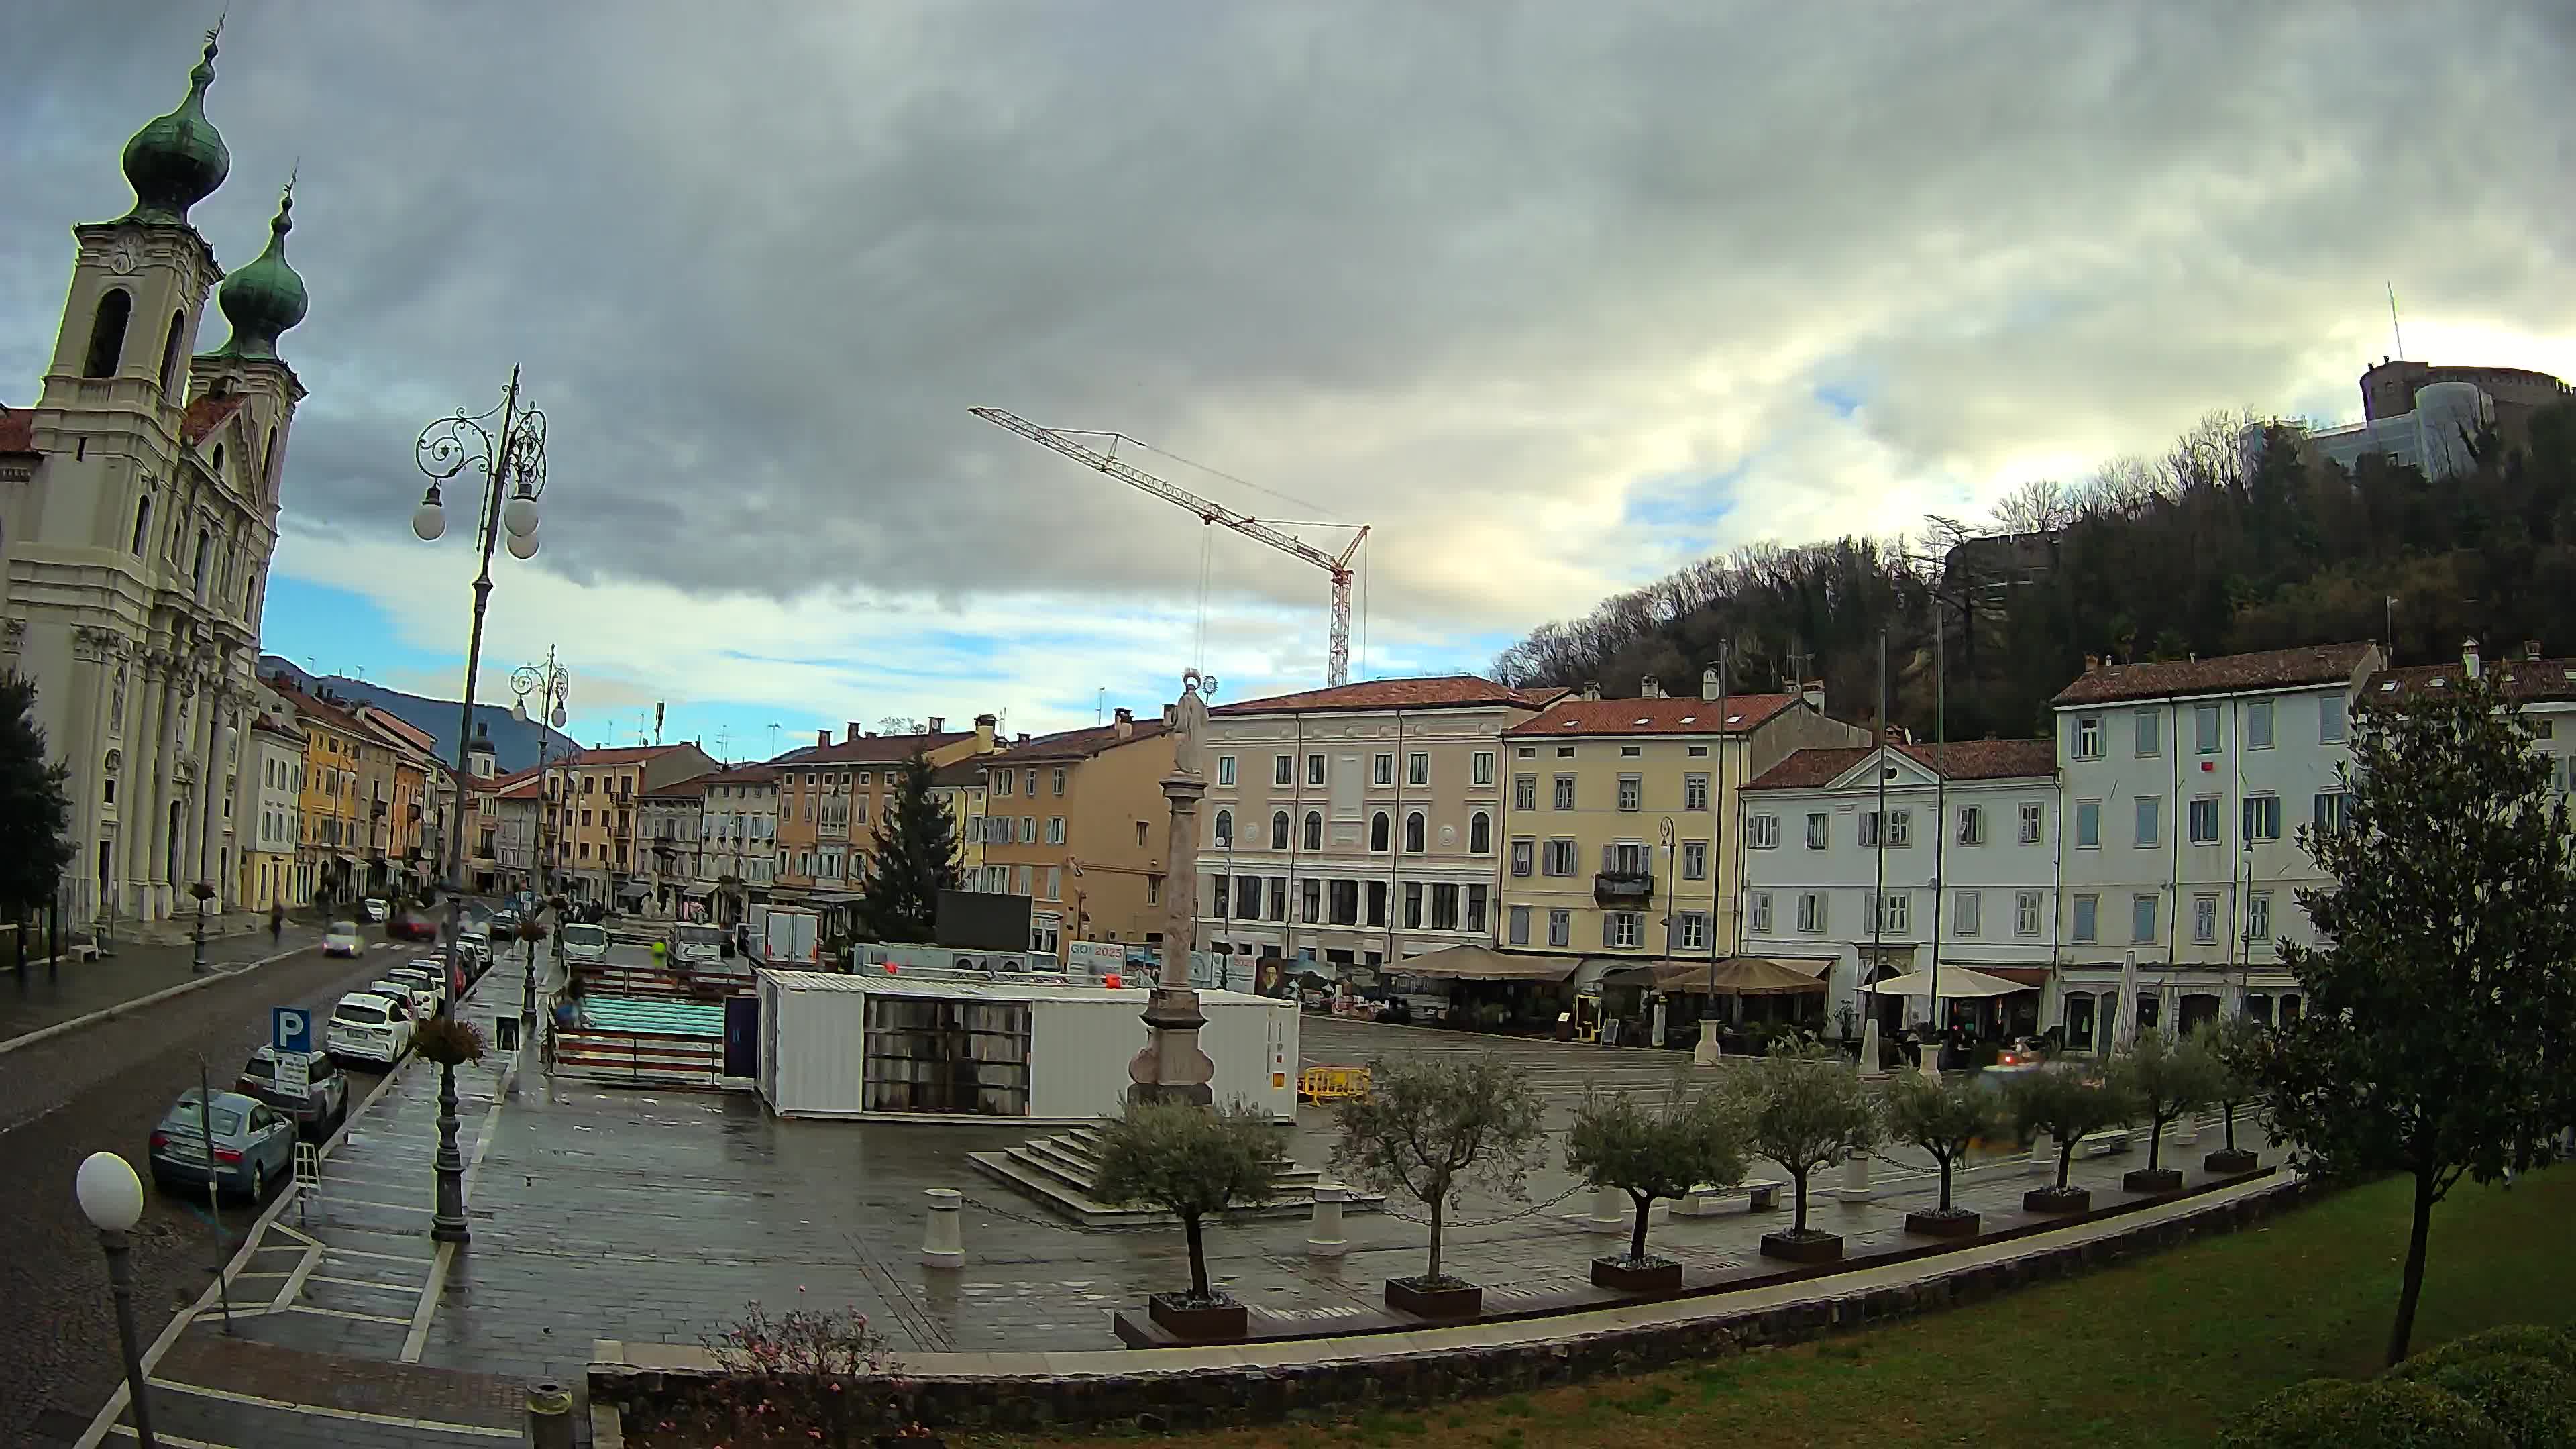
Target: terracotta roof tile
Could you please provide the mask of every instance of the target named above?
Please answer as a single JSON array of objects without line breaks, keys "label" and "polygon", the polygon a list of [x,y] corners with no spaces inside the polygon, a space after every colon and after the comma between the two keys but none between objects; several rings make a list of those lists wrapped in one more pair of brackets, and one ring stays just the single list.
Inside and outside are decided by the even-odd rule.
[{"label": "terracotta roof tile", "polygon": [[1538,708],[1569,692],[1559,687],[1520,690],[1473,675],[1452,675],[1365,681],[1337,687],[1232,703],[1212,709],[1209,713],[1220,716],[1400,709],[1418,709],[1508,705]]},{"label": "terracotta roof tile", "polygon": [[602,767],[645,763],[672,752],[687,748],[683,743],[629,747],[600,748],[580,751],[563,763],[576,767]]},{"label": "terracotta roof tile", "polygon": [[983,762],[990,756],[975,756],[938,768],[933,775],[933,785],[943,787],[974,787],[984,783]]},{"label": "terracotta roof tile", "polygon": [[237,393],[220,397],[202,396],[190,402],[182,416],[181,433],[184,442],[193,447],[241,409],[247,401],[247,395]]},{"label": "terracotta roof tile", "polygon": [[774,782],[777,773],[770,765],[754,763],[735,766],[700,777],[710,784],[720,785],[769,783]]},{"label": "terracotta roof tile", "polygon": [[862,735],[859,739],[806,746],[775,757],[770,766],[893,763],[933,749],[942,748],[973,737],[972,732],[951,731],[935,733]]},{"label": "terracotta roof tile", "polygon": [[1796,694],[1731,695],[1723,704],[1694,698],[1649,698],[1586,700],[1569,696],[1547,706],[1541,713],[1503,732],[1515,736],[1617,735],[1710,735],[1754,729],[1800,701]]},{"label": "terracotta roof tile", "polygon": [[674,782],[658,788],[639,792],[639,798],[648,799],[667,798],[703,798],[707,792],[708,786],[716,777],[712,774],[705,774]]},{"label": "terracotta roof tile", "polygon": [[2193,660],[2106,665],[2078,677],[2051,700],[2055,706],[2069,706],[2184,695],[2295,687],[2350,679],[2374,647],[2364,642],[2301,647]]},{"label": "terracotta roof tile", "polygon": [[[1941,747],[1920,743],[1892,747],[1929,770],[1934,769],[1937,755],[1939,772],[1952,781],[1987,779],[2038,778],[2054,776],[2056,766],[2053,740],[1960,740]],[[1875,753],[1876,746],[1809,748],[1795,752],[1745,786],[1746,790],[1814,788],[1834,780]]]},{"label": "terracotta roof tile", "polygon": [[1154,739],[1163,735],[1167,728],[1160,719],[1135,721],[1130,735],[1121,738],[1115,725],[1101,725],[1035,737],[1026,742],[961,763],[1014,765],[1024,763],[1087,759],[1123,745]]},{"label": "terracotta roof tile", "polygon": [[[2502,675],[2506,680],[2505,693],[2509,699],[2528,702],[2576,701],[2576,659],[2507,659],[2489,659],[2482,663],[2482,672]],[[2376,700],[2437,687],[2456,687],[2462,676],[2463,665],[2454,663],[2383,670],[2373,675],[2364,690],[2364,699]]]},{"label": "terracotta roof tile", "polygon": [[0,454],[29,454],[35,451],[32,438],[32,409],[11,409],[0,405]]}]

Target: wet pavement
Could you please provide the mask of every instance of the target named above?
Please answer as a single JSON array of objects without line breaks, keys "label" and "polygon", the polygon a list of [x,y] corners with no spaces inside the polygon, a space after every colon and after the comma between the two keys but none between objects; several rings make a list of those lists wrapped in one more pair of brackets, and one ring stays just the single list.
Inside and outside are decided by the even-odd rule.
[{"label": "wet pavement", "polygon": [[[0,1045],[54,1025],[105,1010],[202,977],[193,970],[193,945],[112,945],[110,955],[88,960],[64,959],[52,965],[35,964],[0,981]],[[206,941],[205,954],[210,973],[236,973],[269,964],[319,944],[322,929],[306,923],[288,923],[281,940],[273,943],[266,930]]]}]

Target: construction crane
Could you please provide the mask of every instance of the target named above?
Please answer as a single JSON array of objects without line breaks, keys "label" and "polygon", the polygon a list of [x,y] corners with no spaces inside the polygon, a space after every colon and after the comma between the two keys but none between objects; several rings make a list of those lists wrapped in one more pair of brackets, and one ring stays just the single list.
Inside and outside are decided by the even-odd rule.
[{"label": "construction crane", "polygon": [[[1353,583],[1351,562],[1369,533],[1368,525],[1352,525],[1356,533],[1338,555],[1326,552],[1256,518],[1194,494],[1055,430],[1044,428],[1001,408],[973,407],[970,412],[1052,450],[1197,514],[1204,524],[1222,525],[1326,571],[1332,581],[1328,681],[1333,687],[1348,684]],[[1096,434],[1116,440],[1123,434]]]}]

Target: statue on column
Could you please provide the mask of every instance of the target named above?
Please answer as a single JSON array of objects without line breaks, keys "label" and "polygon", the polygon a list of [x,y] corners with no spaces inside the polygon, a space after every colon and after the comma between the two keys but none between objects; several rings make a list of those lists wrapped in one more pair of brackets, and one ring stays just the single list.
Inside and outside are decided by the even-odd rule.
[{"label": "statue on column", "polygon": [[1143,1019],[1149,1030],[1148,1044],[1131,1060],[1129,1100],[1212,1103],[1214,1065],[1199,1045],[1198,1034],[1205,1021],[1190,983],[1190,959],[1195,940],[1197,828],[1198,803],[1208,789],[1200,770],[1200,742],[1208,715],[1202,691],[1212,692],[1216,681],[1194,669],[1184,673],[1182,694],[1173,712],[1174,771],[1160,783],[1171,810],[1165,863],[1163,961]]}]

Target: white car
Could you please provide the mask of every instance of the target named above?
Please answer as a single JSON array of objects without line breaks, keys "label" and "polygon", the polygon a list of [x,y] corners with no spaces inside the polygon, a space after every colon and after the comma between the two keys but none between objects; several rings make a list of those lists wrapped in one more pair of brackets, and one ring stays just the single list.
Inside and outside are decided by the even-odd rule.
[{"label": "white car", "polygon": [[370,923],[384,924],[390,917],[390,903],[382,897],[368,897],[361,902],[361,909]]},{"label": "white car", "polygon": [[364,991],[400,1002],[416,1028],[418,1023],[435,1014],[436,1004],[426,987],[409,978],[389,974],[368,984]]},{"label": "white car", "polygon": [[356,923],[343,921],[332,924],[326,932],[322,948],[325,957],[357,957],[364,949]]},{"label": "white car", "polygon": [[387,973],[390,978],[413,984],[433,1013],[445,1004],[446,998],[444,963],[415,961],[404,966],[394,968]]},{"label": "white car", "polygon": [[605,962],[611,940],[604,928],[596,924],[573,923],[561,926],[558,937],[565,959],[570,962],[583,963]]},{"label": "white car", "polygon": [[336,1059],[368,1061],[390,1068],[410,1047],[414,1027],[403,1007],[387,997],[370,992],[356,992],[343,996],[334,1008],[326,1033],[326,1047]]}]

